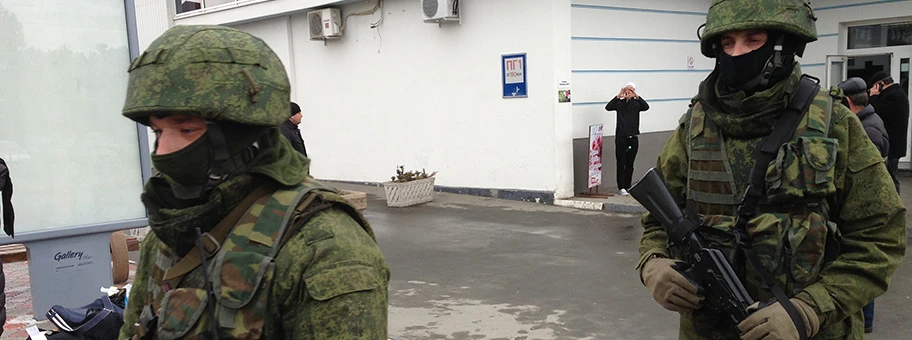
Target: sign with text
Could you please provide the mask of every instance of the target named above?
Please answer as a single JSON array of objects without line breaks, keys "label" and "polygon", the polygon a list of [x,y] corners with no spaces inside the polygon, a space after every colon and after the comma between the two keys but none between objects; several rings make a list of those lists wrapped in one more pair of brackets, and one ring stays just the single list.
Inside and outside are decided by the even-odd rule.
[{"label": "sign with text", "polygon": [[602,144],[603,124],[597,124],[595,125],[590,125],[589,147],[589,165],[588,188],[599,186],[601,183],[601,178],[602,162],[601,158],[602,152]]},{"label": "sign with text", "polygon": [[526,53],[517,53],[515,54],[508,54],[502,55],[502,80],[503,98],[527,98]]}]

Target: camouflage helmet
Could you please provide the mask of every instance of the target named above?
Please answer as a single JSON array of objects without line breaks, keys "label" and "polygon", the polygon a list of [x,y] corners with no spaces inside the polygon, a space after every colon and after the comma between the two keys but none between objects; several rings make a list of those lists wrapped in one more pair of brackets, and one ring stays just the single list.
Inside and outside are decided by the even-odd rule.
[{"label": "camouflage helmet", "polygon": [[137,58],[130,64],[127,96],[122,112],[124,116],[143,124],[148,124],[148,116],[155,114],[185,113],[199,116],[211,121],[224,121],[248,125],[265,126],[276,126],[288,119],[288,110],[290,99],[290,85],[284,66],[278,57],[261,39],[240,30],[222,26],[201,25],[197,26],[176,26],[167,30],[158,38]]},{"label": "camouflage helmet", "polygon": [[701,38],[701,53],[710,58],[715,57],[715,45],[722,33],[729,31],[761,28],[778,30],[794,35],[803,44],[817,40],[817,35],[815,22],[816,18],[807,0],[714,0],[707,14],[705,26]]}]

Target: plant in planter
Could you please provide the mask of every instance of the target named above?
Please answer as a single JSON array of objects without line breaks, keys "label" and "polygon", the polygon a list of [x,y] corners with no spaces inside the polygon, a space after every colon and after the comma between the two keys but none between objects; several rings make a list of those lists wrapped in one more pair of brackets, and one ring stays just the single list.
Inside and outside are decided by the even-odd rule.
[{"label": "plant in planter", "polygon": [[429,174],[423,169],[419,172],[415,170],[406,171],[403,165],[397,166],[396,176],[391,177],[391,181],[383,183],[388,207],[404,207],[429,202],[433,200],[434,190],[434,184],[436,171]]}]

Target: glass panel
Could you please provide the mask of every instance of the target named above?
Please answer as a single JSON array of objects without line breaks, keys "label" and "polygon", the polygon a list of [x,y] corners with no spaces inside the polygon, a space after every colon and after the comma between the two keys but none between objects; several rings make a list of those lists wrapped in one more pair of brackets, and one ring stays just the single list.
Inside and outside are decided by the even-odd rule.
[{"label": "glass panel", "polygon": [[912,45],[912,22],[906,22],[904,23],[896,23],[887,25],[887,46],[899,46]]},{"label": "glass panel", "polygon": [[176,12],[179,14],[203,8],[202,7],[202,0],[176,0]]},{"label": "glass panel", "polygon": [[912,21],[905,22],[886,24],[849,27],[848,32],[848,49],[874,48],[876,47],[897,46],[912,45]]},{"label": "glass panel", "polygon": [[124,0],[94,0],[90,2],[66,0],[0,0],[0,72],[3,76],[0,87],[0,156],[7,161],[15,188],[13,199],[16,215],[16,233],[144,218],[145,212],[139,198],[143,186],[136,124],[121,115],[127,84],[129,59]]},{"label": "glass panel", "polygon": [[227,4],[249,2],[255,0],[175,0],[176,6],[176,13],[178,14],[190,12],[201,9],[212,8]]},{"label": "glass panel", "polygon": [[882,27],[877,25],[872,25],[870,26],[866,26],[850,27],[848,30],[848,49],[870,48],[883,46],[881,35],[882,35]]},{"label": "glass panel", "polygon": [[905,90],[908,97],[910,92],[909,85],[910,63],[910,58],[902,58],[900,62],[900,82],[901,88]]},{"label": "glass panel", "polygon": [[241,2],[237,0],[206,0],[205,2],[205,6],[208,7],[213,7],[219,5],[236,2]]},{"label": "glass panel", "polygon": [[828,79],[826,82],[827,87],[834,85],[838,85],[843,79],[843,75],[845,70],[845,57],[835,57],[831,56],[827,58],[829,62],[828,65],[829,72],[828,73]]}]

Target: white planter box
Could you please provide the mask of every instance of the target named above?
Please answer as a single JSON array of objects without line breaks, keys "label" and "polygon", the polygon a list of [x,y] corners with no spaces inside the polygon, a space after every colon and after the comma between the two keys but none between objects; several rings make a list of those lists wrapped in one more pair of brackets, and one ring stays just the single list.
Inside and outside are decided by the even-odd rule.
[{"label": "white planter box", "polygon": [[429,202],[433,200],[434,192],[434,186],[435,176],[429,178],[406,182],[387,182],[383,183],[388,207],[404,207]]}]

